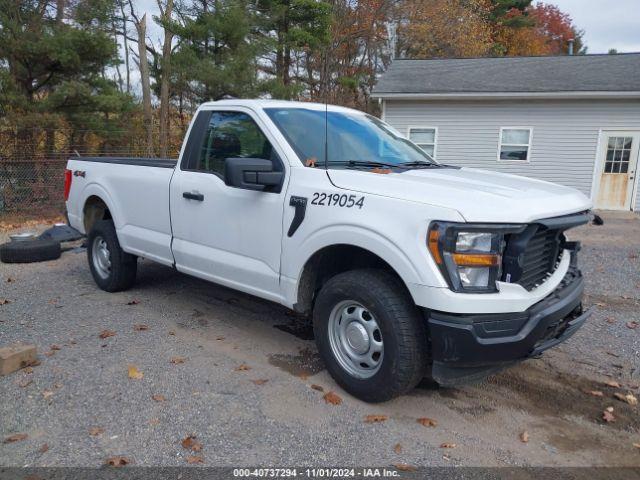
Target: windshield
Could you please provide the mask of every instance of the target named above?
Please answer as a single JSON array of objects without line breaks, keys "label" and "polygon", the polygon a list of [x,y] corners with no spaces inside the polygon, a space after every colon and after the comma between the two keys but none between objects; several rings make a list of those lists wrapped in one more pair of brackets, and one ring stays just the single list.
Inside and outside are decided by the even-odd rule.
[{"label": "windshield", "polygon": [[301,108],[267,108],[266,112],[289,142],[305,165],[321,167],[325,161],[325,136],[328,135],[327,150],[327,165],[331,168],[349,168],[359,166],[369,166],[374,167],[378,164],[390,167],[396,166],[406,168],[411,165],[436,165],[435,161],[419,147],[408,140],[390,126],[370,115],[354,113],[317,110]]}]

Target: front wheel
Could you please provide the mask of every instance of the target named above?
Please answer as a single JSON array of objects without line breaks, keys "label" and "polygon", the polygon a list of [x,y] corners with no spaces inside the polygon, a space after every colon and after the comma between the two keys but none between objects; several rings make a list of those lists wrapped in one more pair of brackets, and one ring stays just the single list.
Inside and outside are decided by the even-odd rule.
[{"label": "front wheel", "polygon": [[97,220],[88,235],[87,243],[88,245],[87,254],[92,275],[97,285],[103,290],[110,292],[114,292],[126,290],[134,284],[137,271],[137,257],[123,251],[119,243],[114,225],[111,220]]},{"label": "front wheel", "polygon": [[396,277],[383,270],[356,270],[337,275],[329,280],[320,291],[316,300],[313,317],[314,333],[320,354],[333,378],[349,393],[367,402],[383,402],[413,389],[424,376],[427,360],[427,337],[424,321],[405,288]]}]

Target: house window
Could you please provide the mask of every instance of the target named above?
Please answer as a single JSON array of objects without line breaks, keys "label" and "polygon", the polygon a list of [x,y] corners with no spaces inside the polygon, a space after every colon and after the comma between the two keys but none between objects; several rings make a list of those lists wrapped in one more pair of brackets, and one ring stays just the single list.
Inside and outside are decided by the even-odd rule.
[{"label": "house window", "polygon": [[413,127],[409,129],[409,139],[414,143],[419,146],[422,150],[433,158],[435,159],[437,130],[435,127]]},{"label": "house window", "polygon": [[500,137],[499,154],[498,159],[504,161],[529,161],[530,157],[532,129],[525,127],[502,127],[500,133]]}]

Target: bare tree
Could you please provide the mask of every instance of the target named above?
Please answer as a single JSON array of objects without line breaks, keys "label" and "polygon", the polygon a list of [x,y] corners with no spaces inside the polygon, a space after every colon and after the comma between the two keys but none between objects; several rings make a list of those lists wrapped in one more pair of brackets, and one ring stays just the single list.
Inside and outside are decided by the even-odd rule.
[{"label": "bare tree", "polygon": [[170,129],[170,106],[169,104],[171,68],[171,55],[172,49],[173,33],[168,25],[171,20],[173,9],[173,0],[167,0],[163,9],[162,0],[156,0],[161,13],[160,19],[164,27],[164,37],[162,54],[162,58],[160,63],[161,69],[160,104],[160,157],[168,157],[168,145]]},{"label": "bare tree", "polygon": [[64,16],[65,0],[57,0],[56,3],[56,22],[60,24],[61,23],[63,22]]},{"label": "bare tree", "polygon": [[118,3],[122,17],[123,38],[124,48],[126,75],[126,92],[130,93],[131,88],[130,69],[130,55],[128,43],[128,30],[127,26],[128,18],[125,12],[125,5],[123,0],[118,0]]},{"label": "bare tree", "polygon": [[147,58],[146,33],[146,13],[140,19],[135,12],[132,4],[132,0],[129,0],[131,15],[133,17],[138,37],[138,52],[139,62],[138,60],[140,74],[143,99],[143,107],[144,123],[147,137],[146,144],[146,151],[148,156],[152,156],[154,152],[153,143],[153,118],[151,100],[151,95],[149,69]]}]

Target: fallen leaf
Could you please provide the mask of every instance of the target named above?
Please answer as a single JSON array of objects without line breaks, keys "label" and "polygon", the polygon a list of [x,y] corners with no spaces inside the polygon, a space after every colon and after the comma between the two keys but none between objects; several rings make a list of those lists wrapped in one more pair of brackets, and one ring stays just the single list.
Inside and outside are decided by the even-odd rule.
[{"label": "fallen leaf", "polygon": [[379,414],[373,414],[365,416],[364,421],[366,423],[377,423],[386,421],[388,418],[388,416]]},{"label": "fallen leaf", "polygon": [[190,435],[186,437],[186,438],[182,440],[181,444],[183,448],[197,452],[201,451],[203,447],[201,443],[197,441],[195,436],[194,435]]},{"label": "fallen leaf", "polygon": [[11,303],[8,299],[0,299],[0,305],[5,305]]},{"label": "fallen leaf", "polygon": [[640,443],[633,443],[632,446],[636,448],[640,449]]},{"label": "fallen leaf", "polygon": [[603,396],[603,392],[602,391],[594,390],[585,390],[585,393],[595,397],[601,397]]},{"label": "fallen leaf", "polygon": [[143,378],[144,374],[140,371],[133,365],[129,365],[128,368],[128,375],[130,379],[134,379],[138,380]]},{"label": "fallen leaf", "polygon": [[529,441],[529,435],[527,431],[523,431],[520,435],[520,439],[522,443],[528,443]]},{"label": "fallen leaf", "polygon": [[200,463],[204,463],[204,458],[201,456],[187,456],[186,459],[187,463],[192,464]]},{"label": "fallen leaf", "polygon": [[330,391],[323,396],[323,398],[327,404],[338,405],[342,404],[342,399],[336,394],[332,391]]},{"label": "fallen leaf", "polygon": [[602,418],[605,422],[610,423],[615,422],[615,417],[612,412],[613,411],[605,410],[602,415]]},{"label": "fallen leaf", "polygon": [[116,332],[114,331],[109,330],[105,329],[99,334],[99,338],[104,339],[111,337],[116,335]]},{"label": "fallen leaf", "polygon": [[39,453],[42,454],[46,453],[49,449],[48,443],[47,445],[46,443],[42,445],[38,450]]},{"label": "fallen leaf", "polygon": [[399,443],[397,443],[394,447],[394,449],[393,449],[396,454],[401,454],[403,449],[402,445]]},{"label": "fallen leaf", "polygon": [[443,448],[452,449],[457,447],[457,444],[453,443],[442,443],[440,446],[440,448]]},{"label": "fallen leaf", "polygon": [[417,418],[417,423],[418,423],[426,427],[436,427],[438,423],[434,420],[430,418],[427,417]]},{"label": "fallen leaf", "polygon": [[416,469],[417,468],[407,464],[403,464],[399,463],[400,464],[393,464],[393,465],[397,470],[407,472],[412,472],[418,470]]},{"label": "fallen leaf", "polygon": [[393,170],[389,169],[377,168],[373,168],[371,171],[371,173],[380,174],[391,174]]},{"label": "fallen leaf", "polygon": [[135,299],[132,300],[128,302],[127,301],[127,305],[131,306],[132,305],[136,305],[140,303],[139,300]]},{"label": "fallen leaf", "polygon": [[159,418],[151,418],[148,423],[153,426],[156,425],[158,425],[160,422]]},{"label": "fallen leaf", "polygon": [[33,369],[31,366],[28,366],[24,368],[23,371],[25,374],[32,374],[34,370]]},{"label": "fallen leaf", "polygon": [[28,438],[28,434],[24,433],[17,433],[5,438],[4,440],[4,444],[11,443],[22,441]]},{"label": "fallen leaf", "polygon": [[149,329],[148,325],[142,324],[138,324],[134,326],[134,330],[137,331],[145,331],[149,330]]},{"label": "fallen leaf", "polygon": [[15,280],[11,277],[7,277],[6,282],[9,283],[15,282]]},{"label": "fallen leaf", "polygon": [[607,305],[606,303],[602,302],[599,302],[595,303],[595,306],[602,307],[606,307]]},{"label": "fallen leaf", "polygon": [[177,356],[176,357],[172,357],[170,361],[171,361],[172,364],[181,364],[185,363],[186,359],[185,357]]},{"label": "fallen leaf", "polygon": [[175,331],[170,331],[169,330],[168,335],[173,336],[175,335]]},{"label": "fallen leaf", "polygon": [[607,381],[603,383],[606,385],[612,388],[620,388],[620,384],[618,382],[614,381]]},{"label": "fallen leaf", "polygon": [[305,162],[305,166],[307,167],[314,168],[316,167],[317,159],[314,157],[310,157],[312,158],[308,158]]},{"label": "fallen leaf", "polygon": [[46,351],[48,352],[44,352],[44,355],[48,357],[50,357],[54,355],[55,353],[55,351]]},{"label": "fallen leaf", "polygon": [[[32,367],[41,365],[41,361],[39,359],[35,359],[29,363],[29,366]],[[30,373],[34,370],[30,370],[32,371],[28,373]]]},{"label": "fallen leaf", "polygon": [[236,371],[247,371],[251,369],[252,368],[243,363],[234,369]]},{"label": "fallen leaf", "polygon": [[49,399],[55,393],[52,391],[46,390],[42,392],[42,394],[45,400]]},{"label": "fallen leaf", "polygon": [[89,435],[92,436],[98,436],[104,433],[104,429],[100,427],[93,427],[89,429]]},{"label": "fallen leaf", "polygon": [[637,326],[640,326],[640,323],[636,321],[631,321],[626,324],[627,328],[631,329],[635,329],[639,327]]},{"label": "fallen leaf", "polygon": [[259,385],[263,385],[269,381],[266,379],[254,379],[256,380],[251,380],[254,384]]},{"label": "fallen leaf", "polygon": [[221,341],[225,339],[225,337],[223,336],[218,336],[216,339],[217,341]]},{"label": "fallen leaf", "polygon": [[616,319],[613,317],[606,317],[605,320],[607,323],[612,324],[616,323]]},{"label": "fallen leaf", "polygon": [[324,392],[324,388],[321,386],[316,384],[312,384],[311,387],[313,389],[320,392]]},{"label": "fallen leaf", "polygon": [[157,402],[163,402],[166,400],[165,396],[164,396],[160,394],[156,394],[152,396],[152,399]]},{"label": "fallen leaf", "polygon": [[50,346],[50,349],[53,350],[57,351],[61,350],[61,347],[58,345],[54,344]]},{"label": "fallen leaf", "polygon": [[113,456],[115,457],[111,457],[106,460],[106,464],[113,467],[122,467],[127,465],[131,463],[131,462],[127,457],[119,456]]},{"label": "fallen leaf", "polygon": [[638,404],[638,400],[633,394],[629,393],[625,395],[625,394],[620,393],[616,392],[615,394],[614,392],[614,397],[619,400],[627,403],[630,405],[634,406]]}]

